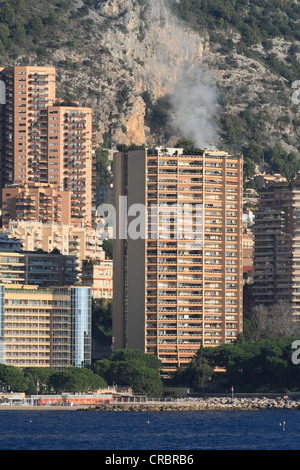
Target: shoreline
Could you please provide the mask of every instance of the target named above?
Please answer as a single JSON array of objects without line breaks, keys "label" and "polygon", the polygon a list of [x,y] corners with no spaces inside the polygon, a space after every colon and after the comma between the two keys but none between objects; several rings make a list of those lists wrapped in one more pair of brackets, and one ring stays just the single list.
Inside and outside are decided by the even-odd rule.
[{"label": "shoreline", "polygon": [[291,399],[293,398],[279,396],[274,398],[261,397],[241,398],[232,398],[221,396],[223,397],[189,398],[184,398],[180,399],[176,402],[164,403],[161,402],[128,404],[116,403],[104,405],[95,405],[87,408],[88,411],[113,411],[117,412],[124,411],[138,411],[142,412],[149,411],[179,411],[228,410],[249,410],[282,409],[300,409],[300,399]]},{"label": "shoreline", "polygon": [[[1,405],[0,408],[0,412],[1,414],[1,410],[6,411],[21,411],[19,410],[26,411],[45,411],[54,410],[59,411],[63,410],[65,411],[67,410],[72,411],[82,409],[82,406],[78,407],[64,406],[59,406],[37,405],[6,405]],[[88,406],[86,407],[90,406],[92,405],[86,405]]]},{"label": "shoreline", "polygon": [[121,412],[136,411],[140,412],[187,411],[197,411],[212,410],[216,411],[225,410],[233,410],[248,411],[272,409],[285,410],[289,409],[294,410],[300,409],[300,399],[294,399],[287,397],[265,398],[267,397],[257,398],[242,398],[208,397],[206,398],[192,398],[180,399],[176,402],[164,402],[126,403],[117,403],[89,405],[63,406],[35,405],[0,405],[0,412],[9,410],[45,411],[90,411]]}]

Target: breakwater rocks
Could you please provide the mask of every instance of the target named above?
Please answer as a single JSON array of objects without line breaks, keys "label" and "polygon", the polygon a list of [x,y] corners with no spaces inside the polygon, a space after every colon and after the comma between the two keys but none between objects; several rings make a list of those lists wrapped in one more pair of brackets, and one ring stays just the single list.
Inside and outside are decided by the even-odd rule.
[{"label": "breakwater rocks", "polygon": [[156,402],[134,403],[115,403],[91,406],[84,409],[95,411],[138,411],[142,412],[157,411],[186,411],[209,410],[248,410],[271,409],[300,409],[300,400],[283,397],[271,398],[264,397],[258,398],[238,398],[216,397],[207,398],[179,399],[178,401],[168,402]]}]

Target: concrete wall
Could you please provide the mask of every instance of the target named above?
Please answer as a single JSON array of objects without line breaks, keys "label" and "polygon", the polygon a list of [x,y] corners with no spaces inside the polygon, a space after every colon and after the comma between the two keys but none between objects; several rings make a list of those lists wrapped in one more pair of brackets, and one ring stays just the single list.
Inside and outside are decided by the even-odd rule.
[{"label": "concrete wall", "polygon": [[[124,294],[125,276],[124,265],[125,261],[124,248],[124,242],[117,237],[113,241],[113,256],[114,260],[113,267],[113,281],[114,285],[113,298],[112,338],[112,349],[114,350],[123,349],[126,345],[124,336],[125,328]],[[119,196],[125,195],[124,162],[124,156],[121,152],[114,155],[114,169],[113,182],[115,190],[114,193],[114,206],[116,210],[116,231],[119,232],[119,204],[118,206]]]},{"label": "concrete wall", "polygon": [[[129,235],[127,241],[128,263],[127,267],[128,277],[128,335],[128,348],[133,349],[139,349],[145,352],[145,310],[146,306],[145,297],[145,284],[146,280],[145,271],[146,262],[145,243],[145,238],[133,240]],[[137,152],[129,152],[128,159],[128,209],[134,204],[142,204],[144,207],[146,203],[146,155],[144,150]],[[128,224],[141,215],[137,214],[136,216],[128,217]]]}]

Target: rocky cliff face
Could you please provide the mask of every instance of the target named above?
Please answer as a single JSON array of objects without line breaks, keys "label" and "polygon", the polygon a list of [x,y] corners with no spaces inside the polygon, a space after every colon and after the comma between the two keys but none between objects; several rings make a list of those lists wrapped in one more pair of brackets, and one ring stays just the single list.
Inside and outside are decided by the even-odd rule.
[{"label": "rocky cliff face", "polygon": [[104,39],[105,44],[111,51],[114,58],[124,60],[133,71],[136,90],[140,93],[145,90],[150,90],[156,98],[163,94],[171,92],[174,85],[186,69],[199,64],[202,60],[205,47],[205,40],[197,34],[183,27],[183,24],[172,15],[164,0],[152,0],[140,3],[133,0],[111,0],[107,1],[99,1],[97,5],[99,13],[112,21],[120,21],[122,25],[121,34],[116,34],[115,28],[108,29]]},{"label": "rocky cliff face", "polygon": [[[242,54],[235,46],[239,41],[238,35],[232,31],[226,31],[227,36],[233,43],[233,49],[227,55],[217,43],[211,44],[207,30],[195,32],[171,13],[168,4],[168,0],[100,0],[93,2],[74,0],[72,10],[67,12],[69,28],[59,48],[48,48],[47,64],[55,65],[58,73],[58,91],[62,96],[68,91],[83,104],[92,106],[98,127],[97,140],[113,148],[119,143],[137,144],[157,142],[158,138],[167,145],[174,145],[179,135],[194,139],[200,145],[216,145],[226,132],[234,133],[238,127],[234,119],[242,112],[249,109],[257,119],[257,132],[263,132],[269,144],[280,140],[284,134],[285,146],[294,151],[297,146],[294,126],[297,109],[292,109],[290,85],[281,77],[271,72],[263,61],[250,54]],[[146,105],[141,95],[145,91],[149,92],[154,101],[167,94],[171,94],[175,111],[169,134],[154,135],[145,123]],[[284,61],[287,56],[286,52],[291,44],[287,41],[273,41],[273,51]],[[249,143],[243,129],[237,139],[240,147]],[[232,123],[219,125],[220,133],[215,121],[225,120],[229,117],[233,119]]]},{"label": "rocky cliff face", "polygon": [[[153,96],[153,100],[170,93],[174,93],[174,85],[184,78],[186,74],[195,72],[204,59],[208,46],[207,37],[202,37],[187,28],[171,14],[165,2],[161,0],[142,1],[128,0],[98,0],[95,9],[89,11],[88,17],[91,27],[88,41],[83,36],[80,50],[70,54],[70,50],[61,48],[53,53],[53,61],[57,63],[60,79],[59,88],[62,94],[69,88],[82,101],[93,106],[98,123],[98,137],[100,142],[104,135],[111,143],[142,144],[154,138],[145,124],[145,104],[141,96],[142,92],[147,91]],[[76,65],[76,72],[65,70],[66,61]],[[82,8],[83,2],[77,1],[77,9]]]}]

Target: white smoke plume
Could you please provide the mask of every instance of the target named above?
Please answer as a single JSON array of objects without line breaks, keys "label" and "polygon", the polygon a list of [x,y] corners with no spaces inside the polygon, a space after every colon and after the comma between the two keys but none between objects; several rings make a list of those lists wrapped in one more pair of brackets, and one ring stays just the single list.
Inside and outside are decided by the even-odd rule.
[{"label": "white smoke plume", "polygon": [[210,72],[205,70],[200,66],[192,76],[186,76],[184,80],[175,84],[174,92],[171,97],[171,101],[175,111],[175,119],[173,125],[180,130],[181,134],[185,137],[192,140],[197,148],[216,148],[219,138],[218,127],[215,121],[215,117],[217,112],[217,94],[215,89],[212,84],[213,78]]},{"label": "white smoke plume", "polygon": [[219,133],[215,118],[217,114],[217,105],[218,99],[216,89],[214,85],[214,77],[207,67],[202,62],[203,58],[200,53],[195,54],[195,51],[200,50],[203,40],[198,34],[188,29],[187,25],[172,14],[170,7],[170,0],[150,0],[148,5],[151,10],[151,15],[156,22],[160,22],[161,28],[166,23],[170,29],[171,22],[177,32],[175,40],[175,43],[169,44],[171,50],[177,49],[183,60],[179,72],[174,83],[171,71],[174,69],[174,62],[167,63],[170,56],[174,58],[174,54],[168,55],[165,44],[159,48],[155,59],[165,65],[169,65],[170,73],[170,81],[169,86],[171,97],[171,102],[174,109],[174,119],[172,124],[182,136],[193,141],[197,148],[216,148],[219,138]]}]

